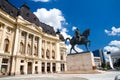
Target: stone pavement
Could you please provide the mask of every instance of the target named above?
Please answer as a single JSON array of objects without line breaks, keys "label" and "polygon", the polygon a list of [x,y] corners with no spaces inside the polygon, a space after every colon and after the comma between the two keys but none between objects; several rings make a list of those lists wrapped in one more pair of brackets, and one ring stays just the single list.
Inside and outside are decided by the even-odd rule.
[{"label": "stone pavement", "polygon": [[70,76],[65,74],[66,75],[62,74],[35,74],[37,75],[34,74],[32,75],[23,75],[9,76],[1,77],[0,80],[89,80],[84,78],[74,76]]},{"label": "stone pavement", "polygon": [[114,80],[116,75],[120,74],[120,71],[108,71],[106,72],[99,73],[89,74],[40,74],[26,75],[21,75],[11,76],[1,77],[0,80]]}]

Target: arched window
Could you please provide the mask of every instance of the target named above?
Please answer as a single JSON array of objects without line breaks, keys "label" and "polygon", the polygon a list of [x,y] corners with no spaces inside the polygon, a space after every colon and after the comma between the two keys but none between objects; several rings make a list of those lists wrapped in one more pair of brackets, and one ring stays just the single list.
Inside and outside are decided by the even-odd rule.
[{"label": "arched window", "polygon": [[21,32],[21,36],[25,37],[23,36],[25,36],[25,32]]},{"label": "arched window", "polygon": [[37,48],[38,47],[34,46],[34,55],[37,56],[38,56]]},{"label": "arched window", "polygon": [[52,58],[55,59],[55,51],[52,50]]},{"label": "arched window", "polygon": [[44,50],[43,48],[41,54],[42,58],[44,58]]},{"label": "arched window", "polygon": [[62,52],[61,56],[61,60],[64,60],[64,56]]},{"label": "arched window", "polygon": [[23,54],[24,54],[24,46],[23,42],[20,42],[20,53]]},{"label": "arched window", "polygon": [[27,49],[28,47],[27,51],[28,55],[31,55],[31,47],[29,43],[28,45]]},{"label": "arched window", "polygon": [[9,41],[10,40],[6,39],[4,41],[4,52],[8,52],[9,48]]},{"label": "arched window", "polygon": [[46,56],[49,60],[50,58],[50,53],[48,49],[46,52]]}]

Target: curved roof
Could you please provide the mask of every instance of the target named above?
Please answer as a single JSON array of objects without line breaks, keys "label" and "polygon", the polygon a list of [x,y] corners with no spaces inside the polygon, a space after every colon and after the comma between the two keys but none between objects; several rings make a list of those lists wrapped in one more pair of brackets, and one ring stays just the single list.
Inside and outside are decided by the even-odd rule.
[{"label": "curved roof", "polygon": [[15,18],[16,18],[18,13],[18,9],[6,0],[0,0],[0,9],[1,9],[6,12],[11,16]]},{"label": "curved roof", "polygon": [[50,26],[44,23],[40,22],[38,18],[37,19],[36,15],[31,12],[29,7],[25,4],[24,4],[19,8],[21,9],[18,9],[10,3],[9,4],[8,0],[0,0],[0,9],[1,9],[6,12],[11,16],[15,18],[19,15],[21,16],[26,20],[32,23],[33,23],[38,26],[42,27],[43,31],[44,32],[51,35],[56,36],[56,34],[53,28],[53,27]]}]

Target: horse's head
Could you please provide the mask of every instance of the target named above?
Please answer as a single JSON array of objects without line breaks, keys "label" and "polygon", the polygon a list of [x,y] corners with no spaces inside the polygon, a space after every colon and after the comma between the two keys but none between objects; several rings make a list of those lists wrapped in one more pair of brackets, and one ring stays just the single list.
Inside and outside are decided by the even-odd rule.
[{"label": "horse's head", "polygon": [[87,38],[88,37],[90,33],[90,29],[86,29],[82,34],[82,36],[85,36]]}]

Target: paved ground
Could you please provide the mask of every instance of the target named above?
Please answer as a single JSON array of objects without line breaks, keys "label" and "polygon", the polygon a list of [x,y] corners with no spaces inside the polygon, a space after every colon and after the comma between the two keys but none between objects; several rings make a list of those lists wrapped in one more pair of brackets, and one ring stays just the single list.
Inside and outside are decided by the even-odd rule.
[{"label": "paved ground", "polygon": [[19,75],[13,76],[1,77],[0,80],[114,80],[115,76],[119,74],[120,74],[120,71],[106,71],[108,72],[103,72],[99,74],[42,74],[34,75],[36,74],[32,75]]},{"label": "paved ground", "polygon": [[120,71],[109,71],[107,72],[103,72],[100,74],[82,74],[78,77],[83,77],[89,80],[114,80],[116,75],[120,75]]},{"label": "paved ground", "polygon": [[88,80],[88,79],[80,77],[74,76],[76,75],[72,76],[68,74],[69,75],[65,74],[39,74],[37,75],[21,75],[13,76],[1,77],[0,80]]}]

